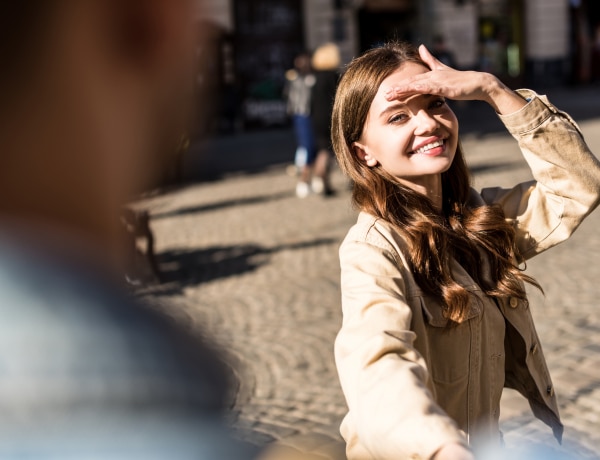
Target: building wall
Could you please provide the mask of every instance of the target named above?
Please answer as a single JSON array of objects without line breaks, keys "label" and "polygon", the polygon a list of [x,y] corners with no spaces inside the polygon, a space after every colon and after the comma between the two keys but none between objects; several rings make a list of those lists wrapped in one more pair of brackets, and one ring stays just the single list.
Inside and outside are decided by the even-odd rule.
[{"label": "building wall", "polygon": [[220,26],[226,31],[230,32],[234,29],[232,9],[232,0],[203,0],[198,2],[197,14],[199,19],[211,20]]},{"label": "building wall", "polygon": [[569,43],[569,0],[527,0],[525,4],[526,68],[527,84],[534,87],[543,87],[560,85],[568,79]]},{"label": "building wall", "polygon": [[[418,41],[425,43],[431,43],[434,34],[438,32],[445,36],[448,45],[451,50],[455,51],[457,63],[464,67],[473,67],[477,61],[477,9],[474,2],[466,2],[462,5],[457,5],[455,1],[441,0],[421,0],[413,2],[419,12]],[[319,45],[328,41],[336,41],[340,47],[344,62],[348,62],[359,53],[359,43],[358,10],[364,6],[366,0],[356,0],[343,2],[345,5],[343,10],[334,10],[334,0],[304,0],[305,43],[308,49],[313,50]],[[335,36],[334,25],[336,18],[341,22],[343,29],[343,41]]]},{"label": "building wall", "polygon": [[[448,47],[453,53],[458,66],[464,68],[473,68],[477,65],[478,59],[478,14],[475,2],[465,2],[461,5],[451,1],[445,0],[436,0],[433,5],[434,17],[432,21],[426,19],[421,21],[424,27],[430,27],[443,36]],[[429,36],[430,41],[433,37]]]},{"label": "building wall", "polygon": [[[425,42],[430,42],[434,31],[438,31],[445,36],[450,49],[461,52],[455,56],[459,64],[466,67],[472,66],[477,60],[477,1],[464,1],[462,5],[454,1],[444,0],[422,0],[416,3],[420,11],[419,38]],[[569,0],[525,0],[526,58],[533,59],[549,59],[564,58],[568,56]],[[304,0],[304,24],[305,44],[308,49],[313,49],[325,42],[334,40],[334,19],[337,15],[343,19],[345,39],[340,42],[343,54],[348,60],[358,52],[358,32],[356,13],[365,0],[346,1],[347,7],[341,11],[334,11],[333,0]],[[214,21],[228,31],[233,31],[232,0],[203,0],[199,15]]]},{"label": "building wall", "polygon": [[[327,42],[335,41],[340,48],[343,62],[347,62],[353,58],[357,53],[358,49],[358,38],[357,21],[354,7],[350,5],[340,10],[335,10],[333,0],[304,0],[304,23],[305,45],[308,50],[314,50],[320,45]],[[335,27],[340,28],[341,36],[336,37]]]},{"label": "building wall", "polygon": [[314,49],[320,44],[328,41],[332,39],[332,24],[334,13],[332,5],[333,1],[323,0],[304,0],[304,26],[306,47],[309,49]]},{"label": "building wall", "polygon": [[[482,22],[491,16],[503,18],[520,32],[510,40],[512,46],[518,46],[517,57],[518,63],[513,85],[521,82],[531,84],[535,87],[562,83],[566,74],[565,65],[569,57],[569,0],[430,0],[343,0],[339,2],[332,0],[300,0],[302,7],[302,31],[298,33],[297,49],[313,50],[323,43],[334,41],[340,46],[343,62],[347,63],[360,52],[361,41],[371,40],[365,31],[373,32],[372,24],[361,33],[358,26],[364,27],[364,11],[400,11],[400,15],[407,13],[409,26],[398,23],[398,28],[409,32],[410,39],[417,43],[432,44],[434,35],[441,34],[445,38],[447,46],[453,53],[458,66],[465,68],[484,68],[487,57],[484,48],[490,42],[484,38]],[[231,32],[234,44],[238,34],[235,29],[234,7],[239,0],[199,0],[198,17],[216,23],[223,32]],[[234,74],[239,78],[239,64],[233,72],[233,53],[227,52],[224,57],[226,74]],[[497,52],[507,54],[505,42],[498,38],[496,44]],[[518,16],[503,15],[497,11],[511,11]],[[237,54],[234,61],[238,63],[242,56]],[[245,54],[234,46],[246,58],[254,58]],[[359,23],[359,11],[363,11],[361,18]],[[389,17],[386,27],[390,27]]]},{"label": "building wall", "polygon": [[526,52],[526,58],[537,60],[560,59],[568,57],[569,49],[569,7],[568,0],[526,0],[525,6]]}]

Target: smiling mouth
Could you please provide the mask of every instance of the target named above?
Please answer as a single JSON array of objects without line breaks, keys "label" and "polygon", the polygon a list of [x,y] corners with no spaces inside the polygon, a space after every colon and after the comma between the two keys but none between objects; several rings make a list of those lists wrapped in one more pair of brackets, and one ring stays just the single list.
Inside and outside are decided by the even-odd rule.
[{"label": "smiling mouth", "polygon": [[413,154],[426,154],[432,150],[439,147],[443,147],[445,143],[445,139],[439,139],[419,148],[411,152]]}]

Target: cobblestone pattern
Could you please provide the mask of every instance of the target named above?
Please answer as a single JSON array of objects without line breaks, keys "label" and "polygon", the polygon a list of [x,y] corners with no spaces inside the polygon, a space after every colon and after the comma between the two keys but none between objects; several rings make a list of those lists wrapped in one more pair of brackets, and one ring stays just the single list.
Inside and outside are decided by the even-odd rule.
[{"label": "cobblestone pattern", "polygon": [[[357,216],[350,206],[347,184],[338,172],[333,176],[338,195],[328,200],[313,196],[301,201],[293,195],[294,180],[278,169],[254,175],[231,177],[219,182],[193,185],[138,203],[151,211],[160,265],[167,281],[162,285],[142,291],[142,296],[164,307],[189,327],[206,330],[229,352],[228,361],[241,382],[236,392],[234,425],[240,437],[257,444],[315,433],[327,439],[339,440],[338,426],[346,410],[335,369],[332,350],[334,337],[340,325],[338,245]],[[589,217],[572,239],[529,262],[529,272],[544,286],[546,296],[531,292],[532,308],[556,386],[566,430],[563,447],[554,449],[575,458],[596,458],[600,439],[600,270],[597,259],[600,254],[600,210]],[[476,186],[509,185],[531,177],[514,141],[506,135],[464,138],[468,161],[474,172]],[[503,398],[502,425],[507,445],[537,442],[555,446],[549,429],[534,419],[522,397],[508,390]],[[581,124],[591,146],[600,152],[600,120]]]}]

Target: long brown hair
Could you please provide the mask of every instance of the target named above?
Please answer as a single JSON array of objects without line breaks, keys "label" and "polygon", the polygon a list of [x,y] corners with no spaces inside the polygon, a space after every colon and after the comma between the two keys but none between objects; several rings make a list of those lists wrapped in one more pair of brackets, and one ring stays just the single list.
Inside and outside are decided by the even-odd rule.
[{"label": "long brown hair", "polygon": [[441,299],[446,317],[455,323],[465,319],[470,309],[470,295],[467,289],[454,280],[451,268],[451,259],[457,260],[487,295],[497,298],[511,296],[526,300],[524,281],[539,287],[536,281],[522,272],[517,265],[523,261],[516,251],[514,229],[506,220],[503,210],[498,206],[469,207],[467,203],[471,192],[469,173],[460,144],[450,168],[442,174],[443,205],[441,214],[427,197],[401,184],[379,166],[370,167],[357,155],[353,144],[360,139],[373,100],[383,80],[395,71],[405,62],[413,62],[427,67],[413,46],[402,43],[390,43],[379,48],[370,50],[350,63],[339,83],[334,105],[332,121],[332,141],[341,169],[354,181],[353,202],[357,208],[389,222],[403,234],[408,244],[408,256],[416,281],[425,292]]}]

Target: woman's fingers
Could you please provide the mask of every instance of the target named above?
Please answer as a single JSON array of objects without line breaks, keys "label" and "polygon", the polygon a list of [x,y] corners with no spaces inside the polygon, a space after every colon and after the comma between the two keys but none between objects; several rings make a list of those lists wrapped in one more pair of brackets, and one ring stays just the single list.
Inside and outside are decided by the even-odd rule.
[{"label": "woman's fingers", "polygon": [[[386,91],[386,99],[391,100],[401,97],[410,96],[414,94],[427,94],[444,95],[443,85],[441,85],[434,79],[437,77],[436,72],[428,72],[424,74],[415,76]],[[418,49],[419,54],[424,63],[433,71],[450,71],[454,70],[437,60],[429,51],[425,45],[420,45]]]},{"label": "woman's fingers", "polygon": [[416,94],[428,94],[446,97],[451,99],[462,100],[485,100],[485,89],[489,84],[490,76],[484,73],[471,71],[460,71],[444,66],[445,67],[433,70],[420,74],[399,82],[386,91],[385,96],[388,101],[409,97]]},{"label": "woman's fingers", "polygon": [[467,71],[460,71],[447,66],[436,59],[425,46],[421,45],[418,50],[420,57],[430,70],[399,82],[385,92],[385,96],[388,101],[403,99],[419,94],[428,94],[460,100],[486,100],[486,88],[489,84],[490,76],[481,72]]},{"label": "woman's fingers", "polygon": [[386,99],[389,101],[405,97],[409,97],[416,94],[423,94],[444,95],[445,92],[442,86],[432,78],[431,71],[424,74],[414,76],[388,89],[385,94]]},{"label": "woman's fingers", "polygon": [[421,58],[430,68],[432,70],[447,68],[447,67],[433,56],[430,52],[425,45],[420,45],[418,49],[419,54]]},{"label": "woman's fingers", "polygon": [[399,81],[385,91],[385,97],[387,101],[400,100],[406,101],[414,96],[421,94],[434,95],[456,100],[482,100],[488,102],[499,113],[509,113],[516,110],[525,103],[521,98],[502,85],[496,77],[488,73],[472,71],[462,71],[454,69],[443,64],[434,57],[425,46],[421,45],[418,51],[422,60],[431,69],[422,73],[403,80]]}]

